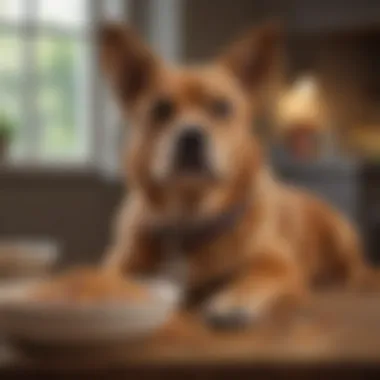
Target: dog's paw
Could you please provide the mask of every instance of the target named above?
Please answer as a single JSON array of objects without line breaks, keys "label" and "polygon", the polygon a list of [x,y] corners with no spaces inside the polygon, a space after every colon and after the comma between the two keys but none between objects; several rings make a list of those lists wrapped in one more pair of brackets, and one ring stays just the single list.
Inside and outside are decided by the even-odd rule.
[{"label": "dog's paw", "polygon": [[229,310],[221,311],[206,311],[204,315],[205,320],[208,325],[216,329],[231,330],[242,329],[247,327],[252,324],[253,320],[249,312],[242,308],[237,308]]},{"label": "dog's paw", "polygon": [[208,325],[216,329],[231,330],[243,329],[256,323],[260,319],[261,315],[260,310],[246,307],[245,305],[234,302],[227,302],[223,299],[217,298],[206,305],[203,311],[203,318]]}]

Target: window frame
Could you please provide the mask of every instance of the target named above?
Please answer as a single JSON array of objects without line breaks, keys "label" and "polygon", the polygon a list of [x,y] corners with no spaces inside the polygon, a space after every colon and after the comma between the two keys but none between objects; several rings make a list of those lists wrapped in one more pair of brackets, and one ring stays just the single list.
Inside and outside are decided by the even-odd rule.
[{"label": "window frame", "polygon": [[[120,15],[124,20],[128,20],[129,0],[108,0],[107,2],[95,0],[86,0],[85,4],[88,21],[85,26],[78,27],[74,26],[57,25],[37,19],[36,15],[39,0],[25,0],[25,13],[21,20],[8,20],[0,17],[0,33],[19,36],[21,40],[21,71],[24,78],[21,94],[22,119],[20,132],[23,146],[23,157],[10,158],[6,164],[7,167],[13,167],[17,169],[49,170],[53,169],[74,170],[96,170],[103,166],[106,155],[102,146],[105,140],[109,143],[110,139],[106,128],[110,121],[114,123],[119,121],[114,110],[110,110],[97,62],[97,56],[96,47],[93,40],[94,32],[102,20]],[[68,157],[47,158],[37,156],[43,131],[43,125],[38,123],[37,111],[38,109],[35,103],[35,95],[38,91],[36,51],[33,43],[27,41],[36,41],[39,35],[58,37],[68,37],[84,43],[88,52],[84,55],[87,73],[84,83],[84,95],[88,100],[88,110],[81,115],[85,120],[77,124],[80,139],[87,139],[88,154],[83,157],[76,157],[72,159]]]}]

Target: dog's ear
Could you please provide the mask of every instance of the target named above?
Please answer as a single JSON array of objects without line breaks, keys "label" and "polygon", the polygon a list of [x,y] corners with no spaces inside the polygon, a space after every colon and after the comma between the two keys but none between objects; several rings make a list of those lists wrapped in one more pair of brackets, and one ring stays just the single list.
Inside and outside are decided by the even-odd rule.
[{"label": "dog's ear", "polygon": [[101,68],[112,86],[117,95],[120,102],[127,105],[131,105],[151,84],[154,79],[158,66],[158,60],[154,55],[135,34],[132,30],[125,25],[112,23],[106,23],[100,27],[97,36],[97,41]]},{"label": "dog's ear", "polygon": [[237,77],[243,87],[251,94],[256,92],[272,75],[279,60],[279,54],[281,50],[281,29],[279,23],[271,22],[255,28],[251,30],[243,37],[225,51],[220,58],[220,62]]}]

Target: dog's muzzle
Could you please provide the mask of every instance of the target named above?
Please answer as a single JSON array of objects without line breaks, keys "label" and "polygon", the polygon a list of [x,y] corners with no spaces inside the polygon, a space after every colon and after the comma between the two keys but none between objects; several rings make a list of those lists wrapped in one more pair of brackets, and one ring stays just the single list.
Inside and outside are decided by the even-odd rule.
[{"label": "dog's muzzle", "polygon": [[206,146],[207,144],[206,137],[200,129],[196,127],[190,127],[185,130],[182,133],[179,137],[176,147],[175,160],[175,169],[177,173],[194,174],[198,174],[204,172],[206,168]]}]

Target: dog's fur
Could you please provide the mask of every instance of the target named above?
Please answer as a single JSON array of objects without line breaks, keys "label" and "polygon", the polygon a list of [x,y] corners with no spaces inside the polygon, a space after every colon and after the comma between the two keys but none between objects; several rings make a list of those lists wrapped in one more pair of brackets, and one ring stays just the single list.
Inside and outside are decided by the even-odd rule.
[{"label": "dog's fur", "polygon": [[[140,42],[128,28],[118,25],[106,25],[100,33],[100,57],[103,70],[112,85],[130,126],[125,162],[128,187],[129,191],[118,219],[116,237],[105,262],[108,267],[128,273],[150,273],[158,270],[164,255],[150,235],[147,226],[163,223],[174,223],[178,220],[196,222],[214,215],[223,214],[240,202],[247,201],[246,211],[234,226],[185,257],[188,270],[187,284],[189,288],[201,286],[221,277],[232,275],[227,285],[211,296],[205,305],[205,311],[213,320],[226,321],[236,318],[237,314],[248,322],[272,309],[275,303],[285,297],[301,300],[316,283],[357,284],[369,273],[361,252],[360,242],[354,228],[335,210],[321,201],[306,193],[279,183],[266,165],[263,151],[252,133],[252,123],[260,100],[270,80],[275,62],[279,33],[272,25],[256,28],[211,64],[186,68],[169,67]],[[205,176],[188,175],[174,170],[175,150],[179,137],[189,125],[194,126],[208,138],[206,157],[209,173]],[[169,99],[171,107],[159,105],[160,99]],[[228,104],[218,105],[218,98]]]}]

